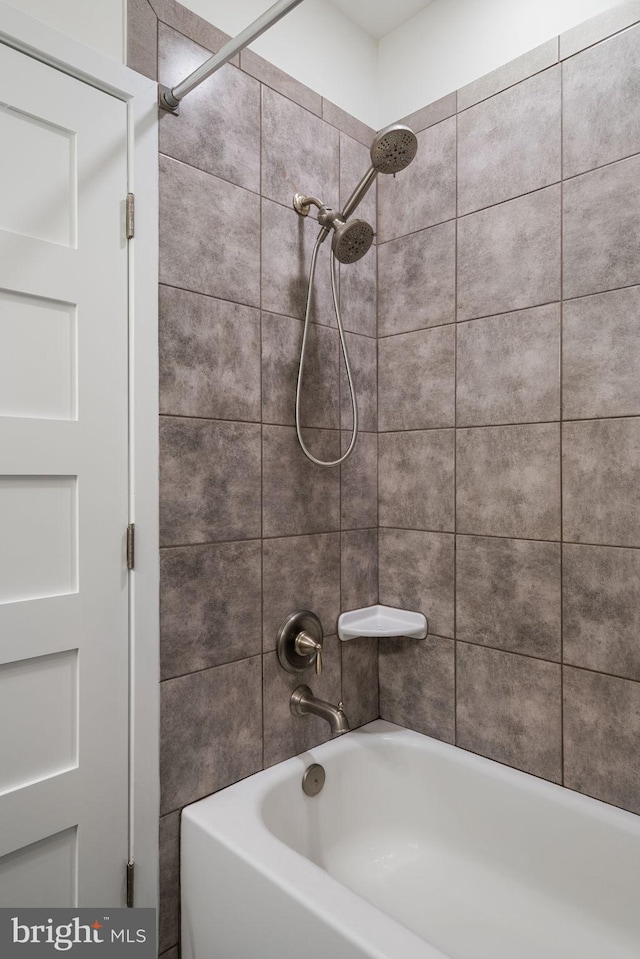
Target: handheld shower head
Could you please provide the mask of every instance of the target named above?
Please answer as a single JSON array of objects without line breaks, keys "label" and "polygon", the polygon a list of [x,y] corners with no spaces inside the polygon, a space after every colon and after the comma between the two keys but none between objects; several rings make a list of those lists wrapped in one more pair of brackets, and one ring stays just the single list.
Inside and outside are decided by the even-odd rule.
[{"label": "handheld shower head", "polygon": [[375,180],[378,173],[394,174],[403,170],[411,163],[417,152],[418,143],[416,135],[409,127],[398,123],[384,128],[375,135],[370,152],[372,165],[360,182],[347,202],[342,212],[342,217],[345,221],[351,216]]},{"label": "handheld shower head", "polygon": [[378,173],[389,174],[394,174],[406,168],[413,160],[417,152],[418,141],[415,133],[408,127],[402,124],[394,124],[379,131],[374,138],[370,151],[372,166]]},{"label": "handheld shower head", "polygon": [[318,208],[318,221],[323,228],[322,242],[333,229],[332,249],[335,256],[341,263],[351,263],[357,261],[367,253],[373,243],[374,231],[368,223],[359,219],[352,221],[348,220],[367,192],[379,173],[394,174],[405,169],[415,157],[418,144],[416,135],[410,128],[402,124],[394,124],[379,131],[374,138],[370,151],[372,165],[362,179],[347,202],[341,214],[328,207],[318,198],[297,193],[293,197],[294,209],[302,216],[308,216],[312,204]]},{"label": "handheld shower head", "polygon": [[374,236],[373,228],[365,220],[355,219],[347,222],[343,222],[335,228],[332,244],[332,249],[335,256],[341,263],[349,264],[358,260],[366,254],[372,245]]}]

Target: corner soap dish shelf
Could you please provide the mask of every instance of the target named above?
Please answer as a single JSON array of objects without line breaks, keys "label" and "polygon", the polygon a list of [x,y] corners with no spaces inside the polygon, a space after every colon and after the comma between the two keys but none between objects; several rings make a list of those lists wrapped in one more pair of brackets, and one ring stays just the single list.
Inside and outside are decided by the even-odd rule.
[{"label": "corner soap dish shelf", "polygon": [[428,633],[427,619],[422,613],[399,609],[379,604],[354,610],[340,614],[338,621],[338,635],[341,641],[345,641],[359,637],[394,637],[401,636],[421,640],[426,638]]}]

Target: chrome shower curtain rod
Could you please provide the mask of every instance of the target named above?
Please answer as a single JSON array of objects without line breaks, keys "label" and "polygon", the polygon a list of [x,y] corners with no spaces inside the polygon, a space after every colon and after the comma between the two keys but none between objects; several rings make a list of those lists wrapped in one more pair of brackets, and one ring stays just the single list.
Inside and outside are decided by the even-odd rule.
[{"label": "chrome shower curtain rod", "polygon": [[180,101],[202,82],[230,60],[239,52],[260,36],[302,2],[302,0],[278,0],[273,5],[235,37],[228,41],[221,49],[181,82],[171,89],[161,87],[159,102],[163,109],[177,114]]}]

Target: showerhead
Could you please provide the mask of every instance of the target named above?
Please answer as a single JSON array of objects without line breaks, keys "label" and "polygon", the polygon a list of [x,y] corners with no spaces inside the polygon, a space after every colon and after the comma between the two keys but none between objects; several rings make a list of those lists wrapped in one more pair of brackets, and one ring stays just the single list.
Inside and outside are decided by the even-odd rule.
[{"label": "showerhead", "polygon": [[418,143],[415,133],[408,127],[402,124],[393,124],[379,131],[374,138],[370,151],[372,166],[376,172],[386,174],[395,174],[406,168],[413,160],[417,152]]},{"label": "showerhead", "polygon": [[410,128],[402,124],[393,124],[383,129],[376,134],[370,149],[371,165],[345,205],[342,213],[336,213],[317,198],[296,193],[293,199],[294,208],[302,216],[308,216],[312,204],[318,208],[318,221],[324,229],[322,241],[333,231],[332,249],[336,259],[345,264],[357,261],[367,253],[373,243],[374,231],[366,221],[349,219],[377,177],[378,173],[395,174],[405,169],[415,157],[418,145],[417,137]]},{"label": "showerhead", "polygon": [[335,228],[332,244],[332,249],[335,256],[341,263],[349,264],[358,260],[368,252],[373,242],[374,232],[371,226],[365,220],[355,219],[341,224]]},{"label": "showerhead", "polygon": [[410,128],[402,124],[393,124],[379,131],[374,138],[370,151],[372,165],[362,179],[347,202],[342,212],[342,218],[346,220],[351,216],[375,180],[378,173],[389,174],[395,174],[405,169],[413,160],[417,152],[418,143],[416,135]]}]

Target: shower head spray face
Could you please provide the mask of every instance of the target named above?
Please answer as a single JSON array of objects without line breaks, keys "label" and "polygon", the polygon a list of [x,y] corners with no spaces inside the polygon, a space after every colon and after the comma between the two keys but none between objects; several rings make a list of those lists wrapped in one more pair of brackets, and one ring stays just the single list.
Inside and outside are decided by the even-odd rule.
[{"label": "shower head spray face", "polygon": [[373,228],[365,221],[357,219],[341,223],[335,230],[332,243],[332,249],[335,256],[341,263],[347,264],[355,262],[364,256],[368,251],[373,243],[374,233]]},{"label": "shower head spray face", "polygon": [[418,143],[415,133],[408,127],[402,124],[394,124],[379,131],[373,141],[370,152],[372,165],[376,172],[386,174],[395,174],[405,169],[412,161],[417,153]]}]

